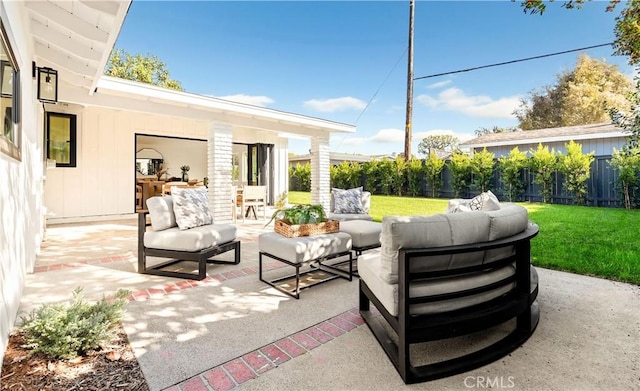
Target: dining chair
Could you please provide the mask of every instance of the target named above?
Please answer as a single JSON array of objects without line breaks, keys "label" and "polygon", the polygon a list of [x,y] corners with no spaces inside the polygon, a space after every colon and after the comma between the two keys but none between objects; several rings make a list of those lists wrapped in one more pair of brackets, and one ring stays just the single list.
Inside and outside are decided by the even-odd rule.
[{"label": "dining chair", "polygon": [[262,207],[263,211],[263,220],[266,220],[266,186],[244,186],[242,190],[241,205],[241,209],[244,223],[246,217],[248,217],[249,213],[253,212],[255,218],[257,219],[256,207]]}]

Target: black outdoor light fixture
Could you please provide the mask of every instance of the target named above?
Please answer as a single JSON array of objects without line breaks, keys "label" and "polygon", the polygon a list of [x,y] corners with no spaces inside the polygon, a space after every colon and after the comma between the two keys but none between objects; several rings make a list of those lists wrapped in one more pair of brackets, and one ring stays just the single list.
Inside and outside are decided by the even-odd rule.
[{"label": "black outdoor light fixture", "polygon": [[58,72],[50,68],[44,67],[37,67],[37,79],[38,85],[37,96],[38,100],[48,103],[56,103],[58,100]]}]

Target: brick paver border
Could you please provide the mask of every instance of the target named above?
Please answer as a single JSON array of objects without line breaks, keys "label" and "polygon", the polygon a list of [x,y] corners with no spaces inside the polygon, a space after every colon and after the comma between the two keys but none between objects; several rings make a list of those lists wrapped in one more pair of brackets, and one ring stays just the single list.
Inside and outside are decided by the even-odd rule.
[{"label": "brick paver border", "polygon": [[314,349],[354,330],[365,323],[357,307],[305,329],[252,351],[183,381],[164,390],[165,391],[228,391],[273,369],[307,353]]}]

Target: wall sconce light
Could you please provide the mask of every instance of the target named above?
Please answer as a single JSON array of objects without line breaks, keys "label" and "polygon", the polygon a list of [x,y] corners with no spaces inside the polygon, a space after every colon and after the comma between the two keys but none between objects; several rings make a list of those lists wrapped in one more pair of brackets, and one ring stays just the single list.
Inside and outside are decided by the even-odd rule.
[{"label": "wall sconce light", "polygon": [[48,103],[56,103],[58,100],[58,72],[50,68],[44,67],[38,67],[37,70],[37,75],[38,85],[37,96],[38,100]]}]

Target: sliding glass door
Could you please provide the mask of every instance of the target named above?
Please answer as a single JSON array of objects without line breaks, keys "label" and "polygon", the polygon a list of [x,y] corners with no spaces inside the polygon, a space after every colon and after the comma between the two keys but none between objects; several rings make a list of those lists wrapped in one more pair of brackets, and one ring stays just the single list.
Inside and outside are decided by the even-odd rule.
[{"label": "sliding glass door", "polygon": [[273,144],[264,144],[258,143],[256,144],[234,144],[233,149],[233,172],[234,180],[240,184],[253,185],[262,185],[267,186],[268,203],[273,205],[274,199],[274,194],[273,185],[274,179]]}]

